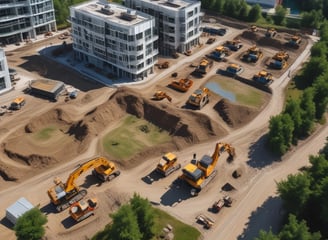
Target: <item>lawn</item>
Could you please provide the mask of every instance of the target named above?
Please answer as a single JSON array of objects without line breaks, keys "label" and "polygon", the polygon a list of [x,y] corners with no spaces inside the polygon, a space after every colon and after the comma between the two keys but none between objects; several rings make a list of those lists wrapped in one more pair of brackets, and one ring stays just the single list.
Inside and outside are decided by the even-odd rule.
[{"label": "lawn", "polygon": [[55,132],[58,129],[54,126],[49,126],[47,127],[42,129],[35,134],[34,137],[36,140],[40,140],[42,141],[49,140]]}]

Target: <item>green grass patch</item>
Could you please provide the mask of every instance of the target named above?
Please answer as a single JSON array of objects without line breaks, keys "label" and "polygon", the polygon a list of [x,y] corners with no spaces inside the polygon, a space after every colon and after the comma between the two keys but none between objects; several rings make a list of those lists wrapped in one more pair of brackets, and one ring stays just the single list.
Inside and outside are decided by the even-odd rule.
[{"label": "green grass patch", "polygon": [[124,160],[129,158],[141,151],[145,148],[163,143],[168,142],[172,139],[171,138],[168,132],[163,130],[156,126],[143,119],[140,119],[132,115],[127,115],[129,116],[125,117],[122,123],[119,127],[112,131],[107,134],[103,139],[103,147],[106,152],[115,158]]},{"label": "green grass patch", "polygon": [[55,126],[51,126],[44,128],[40,130],[40,131],[36,133],[34,137],[36,138],[34,139],[41,140],[47,140],[51,138],[53,134],[57,129]]},{"label": "green grass patch", "polygon": [[[197,240],[200,236],[201,234],[197,229],[178,220],[160,209],[154,208],[155,222],[155,230],[157,237],[160,236],[160,232],[161,234],[163,228],[168,224],[170,224],[173,228],[174,235],[174,239],[179,240]],[[159,239],[155,237],[154,239]]]}]

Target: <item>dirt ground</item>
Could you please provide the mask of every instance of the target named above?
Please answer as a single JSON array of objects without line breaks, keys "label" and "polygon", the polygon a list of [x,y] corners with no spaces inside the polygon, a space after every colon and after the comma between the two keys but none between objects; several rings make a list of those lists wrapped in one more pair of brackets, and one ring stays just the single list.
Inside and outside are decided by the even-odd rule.
[{"label": "dirt ground", "polygon": [[[182,165],[187,162],[195,147],[211,152],[214,147],[210,143],[240,131],[261,113],[270,101],[271,94],[266,94],[264,104],[258,109],[232,103],[218,95],[212,93],[210,103],[201,110],[190,110],[185,105],[189,93],[202,86],[215,74],[217,69],[226,67],[227,63],[217,61],[207,75],[200,79],[193,77],[191,73],[204,55],[226,40],[238,37],[243,43],[243,48],[229,56],[228,62],[238,62],[245,66],[244,77],[249,78],[260,70],[266,67],[265,62],[277,51],[283,48],[288,35],[280,32],[275,39],[264,39],[264,29],[255,35],[247,31],[229,28],[228,34],[224,37],[218,37],[215,43],[209,46],[205,44],[193,50],[192,56],[181,56],[177,59],[161,59],[158,61],[169,61],[171,68],[180,63],[180,68],[174,68],[179,78],[191,78],[195,83],[188,93],[181,93],[167,87],[168,83],[173,79],[170,69],[156,69],[156,73],[159,77],[155,84],[149,83],[116,88],[110,88],[89,79],[75,71],[38,53],[41,49],[58,45],[62,43],[56,36],[6,53],[9,66],[16,67],[20,75],[25,75],[35,79],[44,78],[62,81],[80,90],[78,98],[65,103],[65,96],[60,97],[59,102],[52,102],[32,96],[23,93],[25,85],[19,86],[4,96],[1,105],[8,104],[18,94],[24,94],[27,103],[22,110],[0,116],[0,140],[1,144],[0,161],[0,190],[6,192],[28,183],[38,176],[43,179],[38,188],[25,193],[27,197],[41,203],[42,210],[48,214],[47,235],[48,239],[67,239],[89,237],[104,226],[109,221],[108,213],[114,210],[132,194],[130,187],[153,200],[152,196],[161,196],[160,201],[164,210],[173,206],[177,196],[184,198],[182,194],[177,195],[176,189],[171,188],[174,177],[145,185],[145,178],[151,171],[159,155],[167,151],[185,151]],[[99,137],[109,130],[109,126],[123,118],[128,113],[143,118],[168,131],[173,137],[172,143],[146,150],[132,159],[130,165],[120,165],[119,161],[115,161],[127,174],[114,181],[110,191],[103,186],[97,187],[94,180],[86,176],[81,185],[90,189],[104,203],[96,216],[78,225],[74,225],[65,213],[55,214],[45,193],[55,175],[61,175],[65,179],[75,164],[94,155],[102,155],[99,145]],[[221,180],[232,183],[234,188],[241,189],[247,182],[251,182],[257,170],[248,166],[245,162],[239,160],[230,165],[221,164]],[[241,53],[255,43],[263,49],[264,56],[257,64],[245,64],[239,60]],[[159,102],[150,100],[155,90],[164,90],[174,98],[171,104],[165,100]],[[34,138],[37,133],[48,127],[56,128],[56,136],[44,141]],[[298,50],[287,49],[290,55],[289,64],[291,65],[308,44],[304,41]],[[0,236],[13,240],[13,232],[8,228],[0,227],[5,230]],[[176,211],[176,217],[184,220],[193,216],[191,213],[183,215],[183,209]],[[235,179],[229,174],[236,169],[242,173],[243,178]],[[274,77],[278,79],[284,72],[274,70]],[[34,196],[38,190],[43,188],[42,196]],[[24,192],[12,194],[11,201]],[[136,178],[141,181],[134,188],[133,184]],[[250,139],[256,138],[259,133],[255,131]],[[3,226],[8,226],[7,221],[2,219]],[[208,37],[203,37],[200,42],[204,43]],[[210,188],[204,194],[209,194]],[[9,199],[3,203],[9,204]],[[189,205],[187,201],[184,210]],[[58,170],[65,168],[65,172]],[[157,188],[151,187],[157,184]]]}]

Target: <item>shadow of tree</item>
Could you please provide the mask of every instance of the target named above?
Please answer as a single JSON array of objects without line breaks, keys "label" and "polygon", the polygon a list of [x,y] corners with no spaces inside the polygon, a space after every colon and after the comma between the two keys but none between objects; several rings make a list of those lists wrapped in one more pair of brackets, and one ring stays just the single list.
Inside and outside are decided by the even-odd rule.
[{"label": "shadow of tree", "polygon": [[172,206],[176,204],[182,202],[180,201],[186,200],[192,197],[191,192],[191,190],[192,188],[181,180],[180,179],[176,179],[170,186],[170,188],[161,196],[160,200],[160,204],[164,205],[165,206]]},{"label": "shadow of tree", "polygon": [[259,207],[254,211],[252,212],[248,222],[242,234],[238,236],[237,240],[252,240],[258,236],[260,230],[269,231],[271,230],[274,234],[278,233],[282,225],[284,218],[284,212],[282,208],[282,201],[280,197],[274,197],[270,196],[263,204],[263,205]]}]

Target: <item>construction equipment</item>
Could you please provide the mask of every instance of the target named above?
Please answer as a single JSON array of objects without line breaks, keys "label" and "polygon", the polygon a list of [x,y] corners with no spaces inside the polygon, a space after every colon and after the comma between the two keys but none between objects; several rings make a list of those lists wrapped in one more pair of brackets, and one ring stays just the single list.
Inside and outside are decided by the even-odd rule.
[{"label": "construction equipment", "polygon": [[223,199],[219,199],[218,201],[214,202],[214,204],[212,206],[212,211],[216,213],[218,213],[225,205],[225,203]]},{"label": "construction equipment", "polygon": [[225,42],[227,43],[223,44],[231,50],[234,51],[238,51],[243,46],[240,40],[236,39],[234,40],[229,40]]},{"label": "construction equipment", "polygon": [[199,191],[205,187],[214,177],[217,171],[215,168],[220,156],[223,152],[227,151],[229,155],[229,160],[233,159],[235,155],[235,151],[233,147],[226,143],[220,142],[216,144],[215,150],[212,156],[204,155],[196,164],[192,163],[187,164],[182,170],[183,174],[178,178],[187,182],[191,186]]},{"label": "construction equipment", "polygon": [[231,63],[231,65],[230,63],[226,69],[226,73],[227,72],[230,74],[234,75],[238,75],[243,72],[244,69],[243,68],[241,65],[233,63]]},{"label": "construction equipment", "polygon": [[277,32],[275,28],[268,28],[265,34],[266,37],[272,38],[276,36]]},{"label": "construction equipment", "polygon": [[153,99],[156,100],[163,100],[165,97],[170,103],[172,100],[172,99],[169,95],[168,96],[166,92],[159,90],[155,92],[153,96]]},{"label": "construction equipment", "polygon": [[206,42],[207,44],[211,44],[215,42],[216,40],[216,38],[212,37],[210,37]]},{"label": "construction equipment", "polygon": [[187,56],[191,56],[192,55],[192,51],[190,50],[188,50],[183,53]]},{"label": "construction equipment", "polygon": [[271,61],[269,65],[271,68],[278,69],[284,69],[288,65],[287,61],[289,58],[289,54],[287,52],[283,51],[279,51],[272,57],[273,61]]},{"label": "construction equipment", "polygon": [[177,161],[177,156],[174,154],[170,152],[168,153],[166,153],[160,160],[156,168],[156,171],[160,173],[164,176],[167,176],[173,172],[181,168],[181,164],[178,164]]},{"label": "construction equipment", "polygon": [[302,39],[299,35],[296,35],[292,36],[288,42],[288,45],[294,48],[299,48],[301,41],[302,43]]},{"label": "construction equipment", "polygon": [[223,200],[226,207],[231,207],[232,205],[232,198],[230,196],[226,195],[223,197]]},{"label": "construction equipment", "polygon": [[203,214],[201,214],[196,217],[196,221],[199,222],[204,225],[204,228],[209,229],[214,225],[215,221],[208,217]]},{"label": "construction equipment", "polygon": [[208,56],[207,54],[208,57],[217,61],[221,61],[225,59],[225,57],[231,55],[231,53],[230,49],[221,45],[222,46],[218,46],[215,50],[216,51],[211,52]]},{"label": "construction equipment", "polygon": [[256,25],[252,25],[250,29],[252,32],[257,32],[258,30],[258,29]]},{"label": "construction equipment", "polygon": [[9,108],[11,109],[9,110],[17,110],[21,109],[21,107],[25,105],[26,102],[24,97],[19,97],[15,99],[14,100],[11,104]]},{"label": "construction equipment", "polygon": [[280,51],[276,53],[272,58],[272,59],[280,61],[285,60],[286,62],[289,58],[289,54],[285,51]]},{"label": "construction equipment", "polygon": [[198,108],[198,109],[202,109],[209,101],[209,90],[208,88],[204,88],[202,89],[198,89],[193,92],[190,96],[187,103]]},{"label": "construction equipment", "polygon": [[87,194],[87,190],[83,189],[81,191],[77,185],[76,187],[75,181],[81,174],[85,172],[91,168],[93,168],[92,174],[99,178],[102,182],[109,181],[116,177],[120,175],[120,171],[116,170],[114,163],[110,161],[103,157],[97,157],[93,159],[86,162],[81,165],[70,174],[65,184],[57,177],[54,181],[55,185],[50,188],[47,192],[51,202],[55,205],[58,212],[62,211],[66,209],[75,202],[80,200]]},{"label": "construction equipment", "polygon": [[94,212],[97,207],[97,199],[95,198],[91,198],[87,200],[85,200],[83,199],[79,201],[72,204],[69,209],[69,213],[72,218],[76,221],[79,222],[87,218],[92,215],[94,215]]},{"label": "construction equipment", "polygon": [[256,63],[259,59],[263,57],[263,54],[261,50],[255,45],[253,46],[246,51],[243,55],[241,59],[246,62],[251,62]]},{"label": "construction equipment", "polygon": [[157,66],[159,70],[160,69],[167,69],[169,66],[169,62],[166,61],[162,63],[158,63],[154,65]]},{"label": "construction equipment", "polygon": [[254,81],[267,85],[271,84],[273,82],[273,78],[272,74],[264,70],[261,71],[257,74],[254,75],[253,78]]},{"label": "construction equipment", "polygon": [[193,85],[193,81],[189,79],[181,79],[178,81],[173,80],[169,85],[169,87],[171,87],[176,90],[183,92],[184,92],[188,91],[191,86]]},{"label": "construction equipment", "polygon": [[196,67],[195,72],[202,75],[207,73],[209,70],[213,65],[213,61],[209,60],[205,58],[203,58],[198,66]]}]

